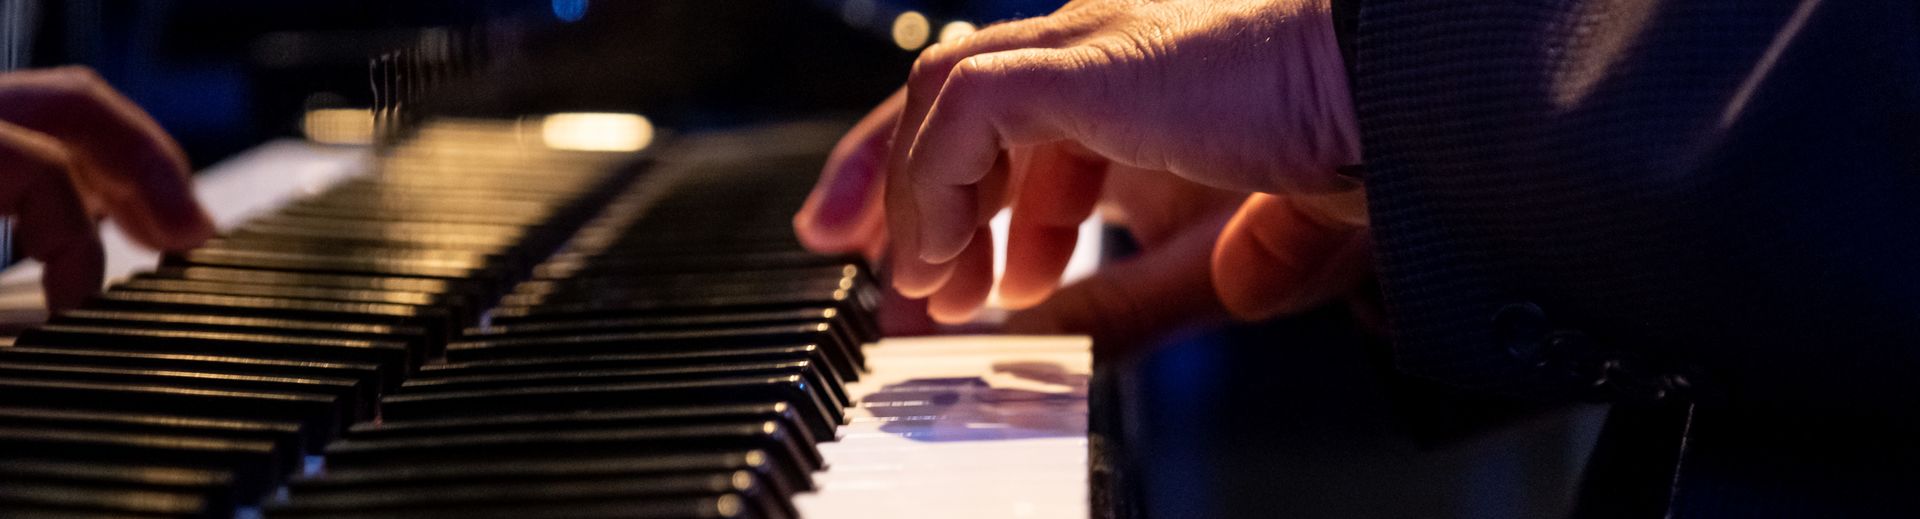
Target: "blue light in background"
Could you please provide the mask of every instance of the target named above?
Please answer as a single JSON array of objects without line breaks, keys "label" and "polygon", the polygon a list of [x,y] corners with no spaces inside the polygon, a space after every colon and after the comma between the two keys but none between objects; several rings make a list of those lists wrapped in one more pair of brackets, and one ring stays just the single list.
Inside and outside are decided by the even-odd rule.
[{"label": "blue light in background", "polygon": [[557,18],[565,22],[575,22],[581,20],[585,16],[588,5],[588,0],[552,0],[551,4],[553,12]]}]

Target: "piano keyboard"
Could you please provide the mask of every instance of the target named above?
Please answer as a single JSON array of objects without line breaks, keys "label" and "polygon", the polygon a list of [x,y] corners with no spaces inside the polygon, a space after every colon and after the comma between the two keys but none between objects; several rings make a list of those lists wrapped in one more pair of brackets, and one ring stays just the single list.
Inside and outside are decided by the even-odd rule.
[{"label": "piano keyboard", "polygon": [[[982,488],[999,501],[949,506],[952,516],[1085,516],[1085,344],[1079,341],[870,347],[881,338],[872,315],[880,289],[860,260],[806,254],[786,228],[830,140],[774,130],[688,138],[651,154],[554,150],[529,143],[525,128],[510,122],[442,120],[380,156],[377,173],[348,179],[230,229],[216,240],[117,283],[80,309],[59,313],[0,352],[0,517],[783,517],[860,515],[845,496],[861,495],[884,518]],[[943,486],[901,481],[903,459]],[[1004,458],[1027,476],[1011,478],[977,463]]]}]

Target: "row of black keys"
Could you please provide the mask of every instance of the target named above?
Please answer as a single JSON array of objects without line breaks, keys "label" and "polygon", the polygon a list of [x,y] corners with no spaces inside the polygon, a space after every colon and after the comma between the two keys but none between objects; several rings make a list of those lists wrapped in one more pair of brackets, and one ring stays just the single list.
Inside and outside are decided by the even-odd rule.
[{"label": "row of black keys", "polygon": [[606,204],[605,188],[630,180],[624,169],[558,168],[541,178],[513,171],[476,171],[454,176],[392,158],[385,174],[350,180],[314,197],[295,202],[93,298],[83,308],[54,316],[48,325],[24,332],[12,348],[0,348],[0,482],[0,516],[222,516],[256,503],[354,423],[377,417],[376,402],[425,361],[440,354],[452,336]]},{"label": "row of black keys", "polygon": [[[611,206],[605,214],[652,213],[636,223],[588,230],[613,237],[599,252],[561,254],[503,300],[499,294],[605,202],[579,193],[615,192],[588,180],[566,189],[508,179],[513,204],[457,202],[488,191],[427,177],[392,176],[349,184],[260,220],[115,289],[0,350],[0,476],[0,504],[10,515],[219,516],[256,502],[315,453],[327,453],[326,477],[298,480],[272,515],[524,515],[501,501],[537,503],[545,516],[789,516],[789,494],[810,487],[808,473],[820,464],[812,442],[829,439],[849,403],[841,383],[860,374],[859,343],[874,339],[871,281],[857,264],[798,252],[783,231],[793,189],[744,194],[738,186],[780,186],[778,182],[683,187],[653,208]],[[473,328],[493,301],[502,301],[486,330]],[[728,203],[757,199],[759,212],[731,210]],[[453,504],[450,495],[487,496]],[[447,359],[414,373],[423,361]]]},{"label": "row of black keys", "polygon": [[852,403],[843,384],[858,378],[866,362],[859,346],[878,337],[870,312],[878,292],[859,263],[799,253],[783,224],[798,193],[780,183],[735,176],[776,171],[704,167],[674,179],[672,196],[617,199],[606,213],[613,216],[647,215],[638,219],[607,218],[586,227],[567,251],[543,264],[533,280],[519,284],[492,313],[491,325],[446,348],[446,365],[428,366],[385,400],[382,422],[357,426],[328,449],[328,473],[289,485],[289,499],[267,510],[274,517],[795,517],[792,494],[813,488],[810,474],[824,465],[815,443],[831,440]]},{"label": "row of black keys", "polygon": [[[94,481],[109,487],[163,489],[206,497],[204,505],[181,498],[149,512],[217,512],[252,501],[298,467],[304,454],[326,452],[330,476],[364,464],[418,461],[400,453],[461,458],[499,457],[513,442],[583,442],[595,447],[575,453],[600,459],[616,448],[686,450],[695,447],[732,448],[780,472],[761,484],[785,494],[810,487],[806,474],[819,466],[811,444],[831,437],[850,403],[842,383],[860,374],[859,343],[873,338],[868,324],[852,318],[865,310],[837,290],[804,297],[735,298],[710,306],[701,301],[645,316],[556,323],[527,318],[446,347],[447,364],[428,365],[375,408],[397,378],[392,369],[414,353],[402,340],[322,339],[304,335],[324,322],[261,317],[225,319],[205,331],[208,315],[179,313],[163,305],[140,310],[81,310],[62,315],[54,324],[21,336],[20,345],[0,352],[0,446],[41,459],[105,462],[149,461],[165,467],[210,469],[176,485],[162,480]],[[59,466],[0,464],[0,473],[30,479],[88,481],[88,474],[59,474]],[[556,430],[638,426],[659,434],[566,436]],[[355,425],[350,441],[333,442],[348,425],[372,419],[377,410],[384,426]],[[539,460],[565,465],[566,459],[549,452]],[[475,415],[512,408],[513,415]],[[714,428],[714,420],[744,427]],[[579,412],[615,408],[608,415]],[[775,429],[745,427],[777,422]],[[654,425],[689,426],[656,431]]]}]

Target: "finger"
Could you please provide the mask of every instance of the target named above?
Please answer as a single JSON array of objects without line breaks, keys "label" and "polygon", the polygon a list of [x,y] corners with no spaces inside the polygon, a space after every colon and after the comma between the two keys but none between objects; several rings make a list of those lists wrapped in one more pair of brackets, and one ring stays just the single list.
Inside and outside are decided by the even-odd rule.
[{"label": "finger", "polygon": [[817,252],[840,253],[871,248],[870,239],[884,223],[880,190],[887,150],[887,144],[905,101],[905,89],[895,93],[857,123],[839,142],[832,151],[817,184],[792,222],[803,245]]},{"label": "finger", "polygon": [[953,42],[935,44],[922,52],[909,76],[906,99],[888,150],[885,197],[887,220],[886,229],[890,236],[894,286],[908,297],[926,297],[951,276],[951,265],[921,261],[917,221],[926,211],[918,207],[916,197],[904,179],[910,146],[954,67],[964,59],[978,54],[1025,48],[1050,48],[1068,43],[1094,26],[1093,17],[1058,17],[1050,16],[991,25]]},{"label": "finger", "polygon": [[[989,217],[976,222],[976,232],[981,237],[973,241],[968,250],[951,262],[951,277],[930,296],[928,312],[937,322],[952,324],[964,323],[972,319],[989,298],[993,281],[994,245]],[[1006,184],[989,180],[981,185],[982,196],[980,200],[979,215],[994,215],[1004,204]],[[1009,168],[1010,161],[1004,153],[993,167],[1003,172]],[[1010,175],[1002,173],[989,178],[1007,179]]]},{"label": "finger", "polygon": [[1007,332],[1029,334],[1084,334],[1093,337],[1096,346],[1110,352],[1125,352],[1182,329],[1226,320],[1227,314],[1210,286],[1208,254],[1231,213],[1221,212],[1187,227],[1161,247],[1147,251],[1124,261],[1105,266],[1090,277],[1063,287],[1039,305],[1010,315],[1005,327]]},{"label": "finger", "polygon": [[1225,306],[1236,316],[1245,319],[1259,319],[1304,310],[1330,301],[1358,283],[1370,266],[1368,236],[1355,220],[1358,192],[1330,196],[1342,199],[1299,196],[1254,195],[1245,203],[1228,225],[1212,255],[1213,284]]},{"label": "finger", "polygon": [[54,137],[69,151],[73,180],[83,195],[95,198],[131,237],[144,245],[167,250],[180,250],[196,246],[214,234],[213,223],[192,195],[187,160],[178,146],[150,116],[84,68],[69,68],[17,72],[0,76],[0,119]]},{"label": "finger", "polygon": [[992,171],[991,166],[1003,147],[1022,146],[1071,138],[1066,119],[1083,112],[1070,93],[1090,85],[1073,84],[1074,74],[1088,62],[1087,50],[1024,49],[972,56],[955,67],[911,144],[904,182],[910,182],[921,211],[916,234],[920,242],[920,259],[937,264],[959,253],[967,244],[977,213],[977,185]]},{"label": "finger", "polygon": [[1006,266],[1000,285],[1001,302],[1010,308],[1026,308],[1039,303],[1056,289],[1077,242],[1081,223],[1089,217],[1100,198],[1106,167],[1105,161],[1075,153],[1064,144],[1031,146],[1015,167],[1018,172],[1010,176],[1021,179],[1020,197],[1014,200],[1008,232]]},{"label": "finger", "polygon": [[43,262],[43,284],[49,310],[56,311],[76,307],[101,286],[104,266],[103,252],[95,229],[69,177],[72,164],[69,154],[54,138],[0,121],[0,171],[6,178],[0,179],[0,213],[16,215],[19,253]]},{"label": "finger", "polygon": [[1097,210],[1105,222],[1125,229],[1142,249],[1153,249],[1183,230],[1191,221],[1237,210],[1249,195],[1245,192],[1233,191],[1207,186],[1161,170],[1145,169],[1119,163],[1108,163]]},{"label": "finger", "polygon": [[949,324],[962,323],[972,319],[987,300],[991,290],[993,277],[993,256],[991,232],[986,226],[976,229],[977,239],[962,254],[955,258],[952,278],[928,299],[928,312],[937,322]]}]

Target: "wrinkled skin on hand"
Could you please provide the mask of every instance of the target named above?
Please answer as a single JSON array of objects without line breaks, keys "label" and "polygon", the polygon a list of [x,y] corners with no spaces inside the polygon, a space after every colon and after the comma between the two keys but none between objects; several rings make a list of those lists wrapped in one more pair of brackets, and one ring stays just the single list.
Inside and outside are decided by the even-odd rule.
[{"label": "wrinkled skin on hand", "polygon": [[[1358,162],[1359,144],[1343,69],[1324,0],[1081,0],[1047,16],[999,24],[923,51],[904,89],[883,103],[841,141],[795,225],[804,244],[821,251],[859,251],[888,258],[893,285],[906,296],[927,299],[928,311],[937,320],[957,323],[974,315],[992,287],[993,242],[985,222],[1002,207],[1012,208],[1007,267],[999,288],[1009,306],[1028,309],[1008,321],[1012,330],[1099,333],[1090,328],[1124,326],[1144,333],[1224,314],[1256,319],[1327,303],[1349,292],[1370,274],[1364,203],[1357,184],[1334,173],[1337,167]],[[1101,204],[1115,212],[1143,241],[1144,254],[1073,287],[1057,286],[1081,222]]]}]

